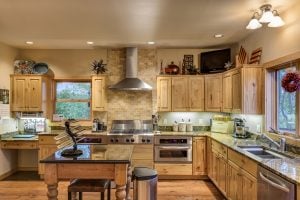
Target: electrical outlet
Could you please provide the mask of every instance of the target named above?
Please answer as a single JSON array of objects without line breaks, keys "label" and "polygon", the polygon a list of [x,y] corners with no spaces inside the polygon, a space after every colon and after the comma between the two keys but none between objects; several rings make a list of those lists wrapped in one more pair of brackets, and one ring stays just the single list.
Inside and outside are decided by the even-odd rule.
[{"label": "electrical outlet", "polygon": [[262,125],[258,124],[256,126],[256,131],[257,133],[261,133],[261,126]]}]

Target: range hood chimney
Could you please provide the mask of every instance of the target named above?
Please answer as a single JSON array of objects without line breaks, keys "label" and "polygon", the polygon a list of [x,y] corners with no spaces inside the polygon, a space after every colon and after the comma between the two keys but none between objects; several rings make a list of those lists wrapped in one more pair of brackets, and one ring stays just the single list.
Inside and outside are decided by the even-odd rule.
[{"label": "range hood chimney", "polygon": [[114,85],[109,87],[109,89],[119,90],[136,91],[147,91],[152,90],[152,87],[148,84],[138,78],[137,79],[138,59],[138,51],[136,47],[128,47],[130,48],[126,48],[126,74],[125,79],[121,80],[121,81]]}]

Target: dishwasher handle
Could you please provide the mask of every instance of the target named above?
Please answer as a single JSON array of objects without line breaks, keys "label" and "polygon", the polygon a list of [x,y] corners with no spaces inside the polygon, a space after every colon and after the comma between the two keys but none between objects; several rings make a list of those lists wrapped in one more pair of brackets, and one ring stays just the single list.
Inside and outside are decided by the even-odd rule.
[{"label": "dishwasher handle", "polygon": [[274,182],[266,177],[260,172],[259,173],[259,174],[262,180],[263,180],[268,183],[274,187],[283,191],[287,193],[291,192],[290,191],[290,189],[283,184],[281,185],[277,183]]}]

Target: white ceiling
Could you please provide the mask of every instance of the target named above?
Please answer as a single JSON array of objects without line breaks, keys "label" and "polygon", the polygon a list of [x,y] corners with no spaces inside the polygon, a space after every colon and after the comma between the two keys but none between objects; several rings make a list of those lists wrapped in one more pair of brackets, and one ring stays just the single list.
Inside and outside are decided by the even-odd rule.
[{"label": "white ceiling", "polygon": [[[93,48],[85,43],[88,41],[94,41],[95,46],[138,46],[145,45],[147,41],[155,41],[157,46],[166,47],[207,47],[231,44],[239,41],[247,36],[251,31],[244,29],[252,15],[252,11],[265,3],[270,3],[281,13],[298,2],[300,0],[184,0],[0,0],[0,41],[9,45],[21,48],[36,48],[53,49],[57,48],[72,49],[76,49]],[[216,39],[212,36],[217,33],[225,34],[224,38]],[[25,41],[34,41],[34,45],[30,46],[26,45]]]}]

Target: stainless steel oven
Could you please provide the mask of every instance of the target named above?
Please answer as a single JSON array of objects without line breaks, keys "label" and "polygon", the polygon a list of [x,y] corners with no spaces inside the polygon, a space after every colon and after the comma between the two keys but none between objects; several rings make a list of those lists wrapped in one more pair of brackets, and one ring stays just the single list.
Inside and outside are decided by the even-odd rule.
[{"label": "stainless steel oven", "polygon": [[192,137],[188,136],[155,136],[154,141],[154,161],[157,162],[183,162],[188,163],[192,162]]}]

